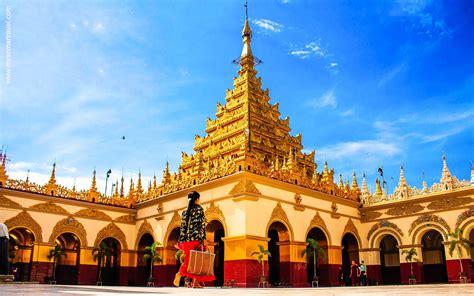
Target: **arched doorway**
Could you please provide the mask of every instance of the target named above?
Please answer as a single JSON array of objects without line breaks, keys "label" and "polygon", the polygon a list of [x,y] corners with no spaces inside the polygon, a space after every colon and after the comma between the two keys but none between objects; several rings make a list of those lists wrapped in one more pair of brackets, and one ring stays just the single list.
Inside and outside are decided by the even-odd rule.
[{"label": "arched doorway", "polygon": [[447,274],[446,264],[445,249],[443,243],[444,240],[442,235],[436,230],[432,230],[434,229],[428,231],[423,235],[422,240],[422,253],[423,263],[424,283],[448,283]]},{"label": "arched doorway", "polygon": [[[170,233],[167,240],[165,248],[166,254],[165,271],[164,269],[165,275],[165,285],[172,286],[175,275],[179,270],[181,263],[176,257],[176,252],[178,251],[175,247],[179,239],[180,232],[180,228],[176,226]],[[181,278],[180,286],[184,284],[184,278]]]},{"label": "arched doorway", "polygon": [[107,246],[109,248],[110,256],[105,258],[102,262],[102,272],[101,276],[103,285],[111,286],[120,284],[120,280],[119,276],[120,266],[121,246],[118,240],[112,237],[108,237],[102,240]]},{"label": "arched doorway", "polygon": [[344,273],[344,277],[346,282],[346,285],[350,286],[350,277],[349,279],[351,262],[354,261],[359,265],[359,248],[357,238],[351,233],[347,233],[343,236],[342,243],[342,265]]},{"label": "arched doorway", "polygon": [[61,256],[57,262],[56,271],[56,280],[58,284],[62,284],[73,285],[77,284],[78,280],[78,273],[80,261],[80,240],[75,234],[67,232],[59,235],[55,240],[55,244],[59,245],[66,256]]},{"label": "arched doorway", "polygon": [[[322,285],[329,285],[329,266],[327,263],[328,261],[323,258],[319,257],[316,263],[316,275],[318,276],[319,284]],[[312,228],[308,233],[306,239],[312,238],[318,242],[318,246],[322,248],[325,253],[327,259],[328,251],[328,241],[326,236],[324,232],[319,228]],[[314,274],[314,261],[312,256],[306,256],[307,278],[308,283],[311,284]]]},{"label": "arched doorway", "polygon": [[151,268],[152,268],[152,263],[150,258],[146,262],[142,259],[145,253],[145,248],[152,245],[154,241],[153,237],[150,233],[146,233],[140,238],[137,251],[137,268],[136,281],[136,285],[141,286],[146,286],[148,277],[149,277]]},{"label": "arched doorway", "polygon": [[287,228],[283,223],[279,222],[273,222],[270,226],[267,235],[267,237],[271,239],[268,243],[268,249],[272,256],[268,259],[269,277],[269,281],[271,285],[276,286],[285,286],[289,284],[290,274],[289,249],[289,245],[290,239],[289,232]]},{"label": "arched doorway", "polygon": [[12,256],[12,267],[14,272],[15,280],[18,281],[29,281],[31,272],[33,253],[33,247],[35,240],[34,234],[28,229],[23,227],[20,227],[9,230],[9,234],[10,238],[9,239],[10,256]]},{"label": "arched doorway", "polygon": [[400,266],[400,261],[399,254],[398,243],[395,237],[389,234],[384,236],[380,243],[380,251],[381,273],[381,277],[383,285],[392,285],[401,283]]},{"label": "arched doorway", "polygon": [[216,278],[215,283],[216,286],[223,286],[224,280],[224,243],[222,239],[224,237],[225,233],[222,223],[217,220],[213,220],[209,222],[206,228],[206,238],[209,244],[209,247],[214,254],[216,254],[214,268],[214,273]]}]

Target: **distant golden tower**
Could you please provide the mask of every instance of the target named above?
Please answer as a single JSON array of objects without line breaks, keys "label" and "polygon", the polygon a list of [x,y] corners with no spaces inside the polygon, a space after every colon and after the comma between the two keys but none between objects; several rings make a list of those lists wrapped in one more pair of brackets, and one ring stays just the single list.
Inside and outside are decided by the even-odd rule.
[{"label": "distant golden tower", "polygon": [[0,174],[0,187],[5,187],[8,179],[8,176],[6,172],[6,154],[4,153],[0,153]]},{"label": "distant golden tower", "polygon": [[91,186],[87,194],[88,198],[88,201],[94,202],[97,201],[100,196],[100,194],[97,189],[96,178],[96,169],[94,168],[92,181]]},{"label": "distant golden tower", "polygon": [[53,165],[53,167],[50,178],[48,182],[45,187],[45,193],[49,195],[56,196],[57,194],[58,189],[58,185],[56,184],[55,173],[56,166],[56,162],[54,162]]}]

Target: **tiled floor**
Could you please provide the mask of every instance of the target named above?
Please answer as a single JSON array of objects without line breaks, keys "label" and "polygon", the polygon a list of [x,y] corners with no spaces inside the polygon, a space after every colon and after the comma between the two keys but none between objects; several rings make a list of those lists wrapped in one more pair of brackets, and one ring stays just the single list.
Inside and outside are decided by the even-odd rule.
[{"label": "tiled floor", "polygon": [[287,289],[243,289],[213,288],[197,289],[175,288],[157,288],[135,287],[113,287],[81,286],[58,286],[30,284],[9,284],[7,285],[0,285],[0,295],[10,295],[14,296],[27,295],[102,295],[106,296],[115,294],[124,296],[171,295],[204,295],[208,296],[219,295],[226,295],[226,296],[239,295],[322,295],[326,296],[337,295],[377,296],[382,295],[402,295],[406,296],[413,295],[474,295],[474,284],[454,285],[440,285],[388,286],[362,287],[315,288]]}]

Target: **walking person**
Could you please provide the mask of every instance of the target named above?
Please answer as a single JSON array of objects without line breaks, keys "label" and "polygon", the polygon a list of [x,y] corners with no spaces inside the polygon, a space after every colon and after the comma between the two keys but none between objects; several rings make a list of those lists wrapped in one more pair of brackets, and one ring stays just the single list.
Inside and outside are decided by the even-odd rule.
[{"label": "walking person", "polygon": [[353,262],[352,260],[350,269],[350,273],[349,277],[351,281],[351,285],[353,286],[357,286],[358,285],[358,281],[360,276],[360,270],[358,266],[354,260]]},{"label": "walking person", "polygon": [[175,277],[174,282],[173,282],[175,286],[179,286],[180,279],[184,276],[192,279],[192,288],[202,288],[200,282],[215,281],[215,276],[201,276],[192,274],[187,272],[189,261],[190,251],[202,247],[202,248],[206,247],[206,234],[205,230],[207,223],[203,209],[200,205],[200,194],[195,191],[191,191],[188,195],[188,207],[183,211],[182,215],[179,240],[178,241],[178,248],[184,252],[184,261]]},{"label": "walking person", "polygon": [[0,223],[0,275],[8,275],[10,271],[9,262],[9,234],[7,226],[3,223]]},{"label": "walking person", "polygon": [[345,286],[344,269],[343,271],[342,267],[339,267],[338,274],[339,281],[339,285],[342,287]]},{"label": "walking person", "polygon": [[359,268],[360,270],[360,285],[363,286],[367,286],[367,279],[366,264],[365,266],[364,261],[361,261]]}]

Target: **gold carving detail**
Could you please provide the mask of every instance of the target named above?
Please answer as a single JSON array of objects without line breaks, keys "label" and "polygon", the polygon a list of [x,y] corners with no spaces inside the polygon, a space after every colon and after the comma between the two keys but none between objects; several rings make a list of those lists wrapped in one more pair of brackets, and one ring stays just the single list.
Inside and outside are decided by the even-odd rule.
[{"label": "gold carving detail", "polygon": [[392,216],[404,216],[414,214],[420,212],[424,209],[424,207],[418,204],[412,204],[408,205],[404,205],[391,208],[387,210],[386,214]]},{"label": "gold carving detail", "polygon": [[290,223],[286,213],[282,207],[281,203],[279,201],[276,206],[273,210],[270,219],[270,221],[277,220],[283,221],[287,223],[287,225],[290,225]]},{"label": "gold carving detail", "polygon": [[122,215],[124,216],[120,216],[115,219],[116,222],[119,222],[133,224],[136,222],[136,219],[134,215]]},{"label": "gold carving detail", "polygon": [[250,194],[254,194],[261,195],[260,191],[258,189],[252,181],[248,180],[241,180],[233,187],[229,193],[229,195],[233,195]]},{"label": "gold carving detail", "polygon": [[428,209],[433,210],[441,210],[450,209],[458,207],[472,203],[473,199],[474,198],[468,197],[453,197],[451,198],[447,198],[431,202],[427,207]]},{"label": "gold carving detail", "polygon": [[4,222],[7,226],[9,230],[16,228],[21,227],[27,228],[33,232],[35,238],[35,242],[43,242],[42,233],[42,229],[40,225],[36,222],[26,210],[23,210],[23,211],[17,214],[16,216],[9,219]]},{"label": "gold carving detail", "polygon": [[110,216],[103,212],[92,208],[88,208],[80,210],[74,214],[75,216],[79,217],[94,218],[102,220],[109,221],[113,219]]},{"label": "gold carving detail", "polygon": [[361,221],[363,222],[367,222],[378,218],[383,215],[382,214],[382,213],[374,211],[372,212],[362,212],[361,215]]},{"label": "gold carving detail", "polygon": [[347,233],[348,232],[354,234],[358,239],[359,237],[358,231],[351,218],[349,218],[344,229],[343,233]]},{"label": "gold carving detail", "polygon": [[51,202],[47,202],[34,205],[30,206],[29,208],[33,210],[49,213],[55,213],[60,214],[69,215],[69,212],[60,206],[55,203],[50,201]]},{"label": "gold carving detail", "polygon": [[124,250],[128,250],[128,247],[125,234],[123,232],[114,222],[111,222],[101,230],[99,231],[95,240],[94,247],[97,247],[100,243],[100,242],[106,238],[111,237],[117,239],[120,243],[123,251]]},{"label": "gold carving detail", "polygon": [[8,198],[2,195],[0,197],[0,206],[4,207],[13,208],[22,208],[22,206],[16,202],[15,202]]},{"label": "gold carving detail", "polygon": [[78,221],[74,218],[70,216],[66,218],[59,221],[54,227],[49,240],[49,243],[54,243],[57,237],[64,233],[73,233],[79,238],[81,242],[81,246],[88,246],[87,238],[87,234],[85,229],[83,225]]},{"label": "gold carving detail", "polygon": [[205,216],[207,220],[207,221],[211,221],[214,217],[215,218],[223,222],[225,219],[224,215],[222,211],[218,205],[215,205],[214,201],[211,201],[211,203],[209,207],[205,210]]},{"label": "gold carving detail", "polygon": [[414,221],[412,223],[408,232],[410,236],[412,232],[418,225],[419,225],[427,223],[432,222],[438,223],[444,227],[446,231],[450,232],[450,228],[446,221],[442,218],[436,215],[430,214],[425,214],[421,216],[420,216]]},{"label": "gold carving detail", "polygon": [[154,239],[155,237],[153,228],[149,222],[145,219],[143,223],[141,225],[138,232],[137,237],[137,244],[144,234],[149,233]]}]

